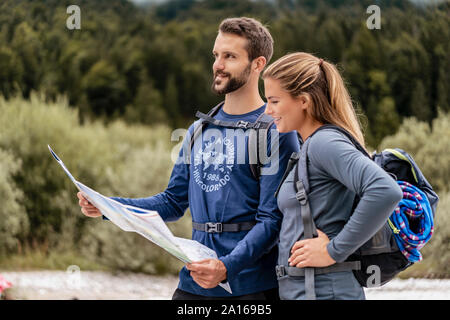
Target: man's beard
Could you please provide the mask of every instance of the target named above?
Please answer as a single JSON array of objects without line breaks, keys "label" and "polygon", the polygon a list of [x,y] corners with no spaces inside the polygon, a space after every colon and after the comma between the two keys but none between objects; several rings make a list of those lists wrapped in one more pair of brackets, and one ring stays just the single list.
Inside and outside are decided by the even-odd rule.
[{"label": "man's beard", "polygon": [[220,95],[226,94],[234,91],[240,88],[247,83],[251,68],[251,64],[250,62],[247,66],[239,76],[235,77],[231,77],[229,73],[219,73],[228,77],[229,78],[227,83],[225,87],[219,90],[215,90],[215,83],[216,83],[215,79],[218,73],[220,72],[216,72],[214,75],[213,83],[212,84],[211,89],[215,94]]}]

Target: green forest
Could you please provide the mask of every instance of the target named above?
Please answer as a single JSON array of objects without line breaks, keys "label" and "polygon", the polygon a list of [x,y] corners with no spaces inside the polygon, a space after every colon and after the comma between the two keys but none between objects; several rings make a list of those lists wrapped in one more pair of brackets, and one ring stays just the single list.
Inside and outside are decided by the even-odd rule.
[{"label": "green forest", "polygon": [[[176,144],[169,139],[174,128],[188,128],[197,110],[207,111],[223,98],[210,92],[213,58],[211,52],[219,23],[226,17],[247,16],[260,20],[268,27],[275,41],[274,60],[289,52],[306,51],[337,64],[349,89],[371,150],[397,146],[411,153],[441,198],[436,223],[436,234],[426,249],[424,263],[413,271],[422,276],[450,276],[450,80],[450,4],[447,0],[438,5],[418,6],[406,0],[367,1],[345,0],[284,0],[270,1],[230,0],[174,0],[143,7],[124,0],[1,0],[0,5],[0,204],[0,268],[64,268],[73,263],[84,269],[126,270],[152,273],[177,272],[180,265],[170,256],[138,235],[123,232],[109,223],[83,217],[77,203],[76,190],[48,153],[47,144],[51,145],[78,179],[103,194],[132,197],[149,196],[165,189],[173,163],[170,158]],[[81,30],[70,30],[66,27],[67,7],[74,4],[81,8]],[[366,8],[374,3],[381,8],[381,29],[368,30]],[[188,212],[181,220],[169,225],[176,235],[190,237],[190,220]]]},{"label": "green forest", "polygon": [[[185,127],[192,120],[196,110],[207,111],[221,99],[210,92],[212,56],[211,51],[220,21],[229,16],[250,16],[258,19],[268,26],[275,41],[275,53],[272,61],[289,52],[306,51],[338,64],[349,86],[356,107],[360,112],[369,144],[375,148],[384,136],[394,133],[404,117],[413,116],[428,123],[437,116],[438,108],[447,112],[450,108],[450,6],[447,2],[438,7],[416,7],[408,1],[378,1],[381,11],[381,29],[369,30],[366,25],[368,15],[365,10],[373,1],[279,1],[273,2],[238,0],[177,0],[146,8],[136,7],[126,0],[67,1],[55,0],[38,1],[2,0],[0,7],[0,92],[6,99],[18,94],[28,99],[32,91],[40,92],[50,101],[61,95],[68,96],[70,106],[79,107],[81,119],[102,117],[106,122],[119,118],[131,123],[153,124],[166,123],[172,127]],[[81,30],[67,30],[66,23],[68,16],[66,9],[70,4],[78,4],[81,10]]]}]

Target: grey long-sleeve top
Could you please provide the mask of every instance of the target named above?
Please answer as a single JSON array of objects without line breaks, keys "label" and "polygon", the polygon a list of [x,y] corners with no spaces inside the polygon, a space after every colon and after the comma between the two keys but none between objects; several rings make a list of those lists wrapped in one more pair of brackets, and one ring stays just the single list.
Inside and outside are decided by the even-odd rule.
[{"label": "grey long-sleeve top", "polygon": [[[309,199],[312,214],[317,228],[324,232],[331,239],[327,247],[328,252],[335,261],[342,262],[357,249],[373,236],[385,223],[402,197],[401,189],[394,180],[387,173],[371,160],[356,149],[347,137],[341,133],[331,129],[324,129],[312,136],[308,151],[309,162],[308,166],[310,187]],[[295,191],[293,185],[294,170],[292,170],[283,184],[278,197],[278,205],[284,215],[280,235],[280,247],[279,264],[287,265],[290,250],[293,244],[303,237],[303,227],[301,220],[299,203],[295,198]],[[361,197],[353,215],[351,211],[356,193]]]}]

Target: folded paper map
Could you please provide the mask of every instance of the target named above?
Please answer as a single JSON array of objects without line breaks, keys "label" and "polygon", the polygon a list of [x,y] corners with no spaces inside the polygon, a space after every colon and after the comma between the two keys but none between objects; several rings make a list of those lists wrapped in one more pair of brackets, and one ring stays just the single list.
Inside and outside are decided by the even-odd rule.
[{"label": "folded paper map", "polygon": [[[171,254],[185,263],[189,263],[206,259],[217,259],[217,255],[215,251],[204,245],[196,241],[183,238],[175,237],[165,223],[157,211],[153,211],[122,204],[110,198],[104,196],[76,180],[53,150],[48,146],[50,152],[85,198],[98,209],[103,215],[120,228],[125,231],[132,232],[136,232],[167,251]],[[228,292],[232,293],[231,289],[228,282],[218,284]]]}]

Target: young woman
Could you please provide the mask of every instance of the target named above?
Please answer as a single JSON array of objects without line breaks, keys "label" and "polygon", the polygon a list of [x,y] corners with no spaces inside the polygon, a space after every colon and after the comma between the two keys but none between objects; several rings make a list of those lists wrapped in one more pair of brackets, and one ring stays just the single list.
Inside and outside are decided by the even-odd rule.
[{"label": "young woman", "polygon": [[[307,53],[292,53],[281,58],[269,66],[263,73],[267,102],[266,113],[274,117],[278,132],[297,131],[305,143],[310,138],[308,152],[308,168],[310,189],[308,196],[312,216],[317,228],[318,238],[304,239],[302,220],[297,218],[301,213],[293,183],[296,170],[291,171],[281,186],[277,201],[283,216],[280,238],[278,266],[287,266],[289,270],[308,267],[325,267],[343,262],[382,227],[402,197],[401,190],[395,181],[370,159],[357,149],[346,135],[334,129],[327,128],[314,133],[320,127],[325,124],[332,124],[347,130],[364,148],[364,139],[349,95],[339,73],[334,65]],[[318,274],[314,278],[316,299],[365,299],[364,292],[350,269],[342,271]],[[278,275],[280,298],[285,299],[305,299],[305,276]],[[359,195],[360,201],[352,212],[355,195]]]}]

